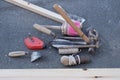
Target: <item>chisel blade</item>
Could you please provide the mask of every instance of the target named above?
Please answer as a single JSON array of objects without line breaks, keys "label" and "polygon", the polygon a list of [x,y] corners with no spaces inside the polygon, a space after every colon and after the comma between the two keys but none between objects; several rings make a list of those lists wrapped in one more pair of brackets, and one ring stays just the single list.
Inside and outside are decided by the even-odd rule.
[{"label": "chisel blade", "polygon": [[52,42],[52,44],[59,44],[72,45],[86,45],[87,43],[83,41],[73,41],[62,39],[54,39]]},{"label": "chisel blade", "polygon": [[97,46],[95,45],[69,45],[61,44],[57,44],[53,43],[52,46],[56,48],[86,48],[93,47],[93,48]]}]

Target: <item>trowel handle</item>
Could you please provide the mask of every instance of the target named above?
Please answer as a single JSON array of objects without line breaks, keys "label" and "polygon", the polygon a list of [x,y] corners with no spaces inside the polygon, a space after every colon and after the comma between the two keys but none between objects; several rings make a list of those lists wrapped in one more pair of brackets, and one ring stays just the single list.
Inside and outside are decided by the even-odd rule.
[{"label": "trowel handle", "polygon": [[90,42],[88,37],[77,27],[67,15],[67,14],[63,8],[57,4],[56,4],[53,6],[56,11],[65,19],[67,23],[71,25],[72,27],[78,34],[85,42],[89,43]]},{"label": "trowel handle", "polygon": [[27,54],[27,52],[23,51],[12,51],[14,52],[9,52],[8,56],[11,57],[18,57],[23,56]]},{"label": "trowel handle", "polygon": [[55,33],[54,33],[50,30],[38,24],[34,24],[33,27],[39,31],[40,31],[49,35],[56,36]]}]

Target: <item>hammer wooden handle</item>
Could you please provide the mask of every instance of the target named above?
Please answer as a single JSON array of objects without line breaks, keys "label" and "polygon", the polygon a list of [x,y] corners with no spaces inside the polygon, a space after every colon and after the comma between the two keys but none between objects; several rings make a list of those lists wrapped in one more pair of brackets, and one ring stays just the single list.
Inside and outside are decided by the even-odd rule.
[{"label": "hammer wooden handle", "polygon": [[56,11],[68,22],[66,23],[69,23],[72,27],[78,34],[85,42],[89,43],[90,42],[88,37],[74,24],[71,19],[67,16],[65,10],[64,12],[63,8],[60,8],[62,7],[57,4],[56,4],[53,6]]}]

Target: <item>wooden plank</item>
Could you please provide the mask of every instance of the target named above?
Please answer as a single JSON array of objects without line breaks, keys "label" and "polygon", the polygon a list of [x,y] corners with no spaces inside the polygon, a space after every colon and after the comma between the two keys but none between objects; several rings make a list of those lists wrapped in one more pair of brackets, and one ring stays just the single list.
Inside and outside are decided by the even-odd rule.
[{"label": "wooden plank", "polygon": [[13,80],[41,80],[39,79],[46,80],[81,80],[79,79],[84,80],[94,80],[92,79],[97,80],[120,80],[120,69],[90,69],[86,70],[78,69],[1,69],[0,72],[0,79],[3,80],[8,80],[6,79]]},{"label": "wooden plank", "polygon": [[1,80],[120,80],[120,78],[112,78],[114,77],[110,78],[70,78],[72,77],[68,78],[63,78],[65,77],[61,78],[62,77],[59,78],[55,78],[57,77],[53,78],[47,78],[49,77],[44,78],[40,78],[42,77],[38,78],[30,78],[32,77],[28,78],[24,78],[20,77],[18,78],[1,78]]},{"label": "wooden plank", "polygon": [[41,15],[54,20],[58,22],[63,23],[65,20],[58,14],[49,10],[43,8],[33,4],[25,1],[23,0],[4,0],[18,6],[33,12]]},{"label": "wooden plank", "polygon": [[10,77],[15,75],[18,76],[22,76],[20,77],[25,76],[27,76],[33,74],[31,75],[35,77],[39,76],[40,78],[40,76],[44,77],[49,76],[50,77],[59,76],[63,77],[62,76],[70,77],[68,76],[75,77],[81,77],[79,76],[83,77],[87,77],[100,76],[112,76],[110,77],[115,76],[120,76],[120,69],[89,69],[85,71],[81,69],[1,69],[0,72],[0,77],[3,76],[7,76],[3,74],[6,74]]}]

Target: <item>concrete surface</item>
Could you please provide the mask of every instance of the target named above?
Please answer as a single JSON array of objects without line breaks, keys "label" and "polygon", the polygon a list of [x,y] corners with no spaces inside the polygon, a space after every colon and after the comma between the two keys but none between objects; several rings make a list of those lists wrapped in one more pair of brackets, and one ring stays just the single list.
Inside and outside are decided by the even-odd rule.
[{"label": "concrete surface", "polygon": [[[120,0],[25,0],[31,2],[33,2],[32,3],[50,10],[54,11],[53,7],[52,9],[53,4],[57,3],[64,7],[64,9],[68,11],[69,13],[78,15],[79,16],[83,17],[87,20],[86,21],[83,26],[86,28],[91,26],[98,30],[100,34],[100,40],[101,46],[97,51],[95,55],[90,55],[92,54],[87,53],[87,51],[83,51],[80,55],[89,55],[92,59],[91,63],[87,64],[79,65],[70,67],[66,67],[60,63],[60,59],[61,55],[58,54],[57,49],[51,47],[47,47],[47,49],[42,50],[38,51],[44,56],[41,59],[33,63],[30,62],[30,57],[12,58],[11,58],[7,56],[9,52],[19,50],[29,51],[25,46],[23,42],[24,38],[28,36],[28,33],[32,33],[31,34],[40,38],[45,41],[46,45],[52,38],[47,35],[40,32],[34,29],[32,26],[35,23],[53,25],[61,25],[61,24],[41,16],[28,11],[8,3],[3,0],[1,0],[0,3],[0,68],[3,69],[13,69],[20,68],[18,69],[35,68],[41,68],[39,69],[48,68],[120,68],[120,18],[120,9],[119,11],[120,5]],[[54,30],[56,34],[60,35],[60,31]]]}]

